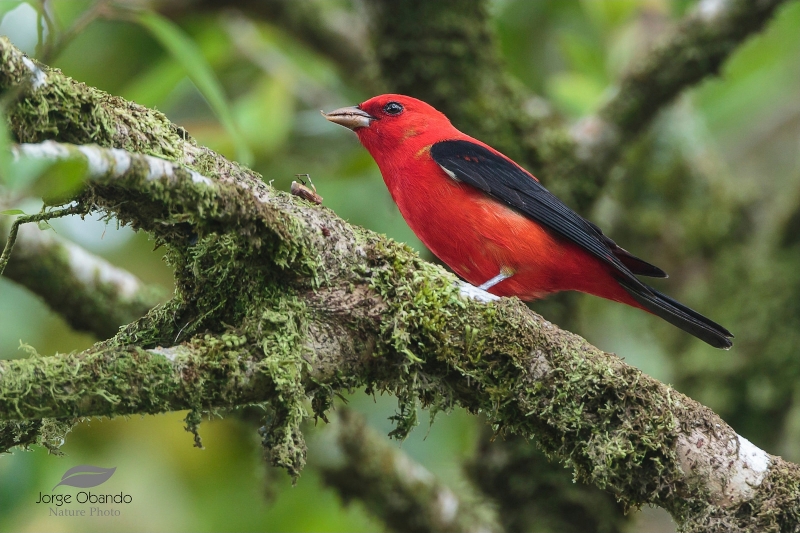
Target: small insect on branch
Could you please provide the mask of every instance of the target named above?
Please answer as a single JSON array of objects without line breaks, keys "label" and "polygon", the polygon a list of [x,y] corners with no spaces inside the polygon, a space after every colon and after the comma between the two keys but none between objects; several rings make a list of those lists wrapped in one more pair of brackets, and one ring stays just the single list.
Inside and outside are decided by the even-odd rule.
[{"label": "small insect on branch", "polygon": [[[295,174],[295,177],[299,178],[302,183],[298,183],[297,181],[293,181],[291,185],[290,192],[294,195],[316,204],[318,205],[322,204],[323,198],[316,192],[316,188],[312,182],[309,173],[303,174]],[[306,186],[306,182],[302,178],[305,177],[308,181],[310,188]]]}]

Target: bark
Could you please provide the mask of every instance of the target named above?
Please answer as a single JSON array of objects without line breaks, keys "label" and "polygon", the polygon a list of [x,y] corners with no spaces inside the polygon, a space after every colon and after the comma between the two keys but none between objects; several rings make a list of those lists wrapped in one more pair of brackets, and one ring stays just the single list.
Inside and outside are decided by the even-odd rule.
[{"label": "bark", "polygon": [[[547,453],[573,467],[577,478],[610,491],[627,507],[650,503],[665,507],[685,529],[722,528],[747,531],[759,527],[796,524],[796,466],[764,453],[737,434],[710,410],[548,322],[512,298],[487,303],[464,297],[454,276],[422,261],[406,247],[345,223],[328,210],[261,185],[229,183],[150,158],[113,150],[48,143],[20,147],[29,156],[86,157],[91,181],[86,193],[96,205],[128,206],[122,216],[163,239],[176,272],[178,289],[173,300],[112,338],[81,353],[0,362],[0,418],[11,421],[159,412],[184,409],[199,411],[265,402],[275,411],[264,442],[274,462],[298,474],[306,457],[299,424],[305,416],[304,399],[310,397],[317,413],[323,416],[335,391],[360,386],[394,392],[402,403],[397,432],[402,436],[412,427],[415,402],[445,410],[456,404],[485,415],[499,431],[536,439]],[[135,202],[118,202],[136,195]]]},{"label": "bark", "polygon": [[413,427],[415,403],[445,409],[458,405],[485,414],[498,431],[537,439],[545,452],[574,469],[576,477],[611,492],[627,507],[649,503],[665,507],[686,530],[750,531],[798,528],[798,467],[763,452],[738,435],[710,410],[539,317],[513,298],[486,303],[465,296],[453,275],[424,262],[407,247],[342,221],[328,210],[272,189],[252,173],[199,146],[160,114],[79,84],[57,72],[34,64],[0,39],[0,88],[29,84],[9,111],[12,132],[22,141],[58,140],[102,147],[46,143],[19,148],[34,157],[85,157],[88,185],[77,201],[100,209],[156,236],[176,272],[176,296],[112,338],[79,353],[0,362],[0,413],[3,443],[27,442],[41,419],[189,410],[193,412],[267,402],[272,412],[263,442],[273,461],[297,475],[306,458],[300,427],[308,397],[318,415],[324,415],[336,391],[361,386],[393,392],[401,401],[396,433],[401,436]]},{"label": "bark", "polygon": [[50,232],[39,230],[34,223],[21,226],[11,259],[4,273],[7,278],[23,286],[44,300],[50,309],[64,318],[73,329],[91,333],[100,339],[111,337],[124,325],[139,318],[158,303],[166,299],[165,291],[157,287],[146,285],[134,275],[88,252],[79,246]]},{"label": "bark", "polygon": [[332,459],[320,467],[324,484],[335,488],[345,502],[356,499],[364,502],[367,509],[385,523],[389,531],[408,532],[483,532],[500,531],[496,518],[491,510],[446,486],[424,467],[410,458],[398,448],[389,444],[384,437],[368,427],[363,417],[348,409],[342,409],[331,419],[332,427],[326,431],[325,451]]}]

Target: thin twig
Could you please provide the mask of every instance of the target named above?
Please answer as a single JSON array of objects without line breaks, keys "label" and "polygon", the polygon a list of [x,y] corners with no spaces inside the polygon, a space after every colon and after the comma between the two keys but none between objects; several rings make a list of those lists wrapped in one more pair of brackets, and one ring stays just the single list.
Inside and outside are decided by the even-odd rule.
[{"label": "thin twig", "polygon": [[36,214],[19,216],[13,223],[10,230],[2,255],[0,255],[0,276],[2,276],[10,258],[17,236],[20,225],[25,223],[46,221],[71,215],[83,213],[86,210],[79,204],[68,206],[68,207]]}]

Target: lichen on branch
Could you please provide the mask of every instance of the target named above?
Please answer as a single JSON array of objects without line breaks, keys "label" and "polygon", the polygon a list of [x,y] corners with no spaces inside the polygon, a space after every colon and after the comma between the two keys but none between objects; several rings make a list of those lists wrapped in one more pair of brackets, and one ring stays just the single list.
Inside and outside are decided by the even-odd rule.
[{"label": "lichen on branch", "polygon": [[[108,148],[47,143],[20,148],[32,157],[86,157],[87,185],[77,198],[155,236],[176,272],[176,295],[110,339],[81,352],[0,362],[0,420],[17,425],[46,418],[65,419],[187,409],[197,412],[254,404],[269,405],[263,439],[271,460],[297,475],[306,453],[299,426],[309,403],[322,416],[336,392],[361,386],[396,393],[404,407],[397,426],[401,436],[411,427],[416,404],[445,410],[457,405],[484,414],[498,431],[537,439],[545,452],[573,468],[577,477],[612,492],[628,508],[647,503],[664,506],[686,530],[716,529],[749,530],[758,527],[798,526],[798,468],[755,448],[706,408],[538,316],[513,298],[487,303],[464,297],[453,275],[425,261],[404,245],[340,220],[332,211],[270,188],[250,172],[186,140],[170,161]],[[41,67],[44,76],[19,101],[35,100],[54,77],[66,86],[76,83]],[[150,150],[160,139],[136,129]],[[19,442],[37,428],[25,426],[12,440]],[[97,138],[114,146],[116,133]],[[160,133],[175,137],[177,129],[168,125]],[[25,66],[21,54],[5,51]]]},{"label": "lichen on branch", "polygon": [[[185,409],[199,412],[259,403],[271,406],[265,426],[265,444],[271,460],[297,474],[306,456],[299,425],[306,415],[306,399],[323,416],[335,391],[361,386],[394,392],[408,406],[397,428],[407,432],[415,403],[446,410],[456,405],[485,414],[498,431],[536,438],[546,452],[572,466],[578,478],[612,491],[628,507],[650,502],[664,507],[688,526],[700,517],[742,515],[781,462],[748,444],[709,410],[532,313],[516,299],[487,303],[464,298],[453,276],[425,262],[407,247],[341,221],[329,210],[268,188],[254,191],[248,184],[222,183],[163,162],[110,150],[49,144],[20,147],[23,153],[89,158],[90,179],[86,192],[97,206],[117,207],[120,217],[153,232],[168,248],[167,256],[176,269],[176,296],[112,338],[80,353],[0,362],[0,419],[17,421],[158,412]],[[751,509],[747,518],[767,519]],[[326,264],[334,275],[320,276]],[[697,452],[699,438],[709,446]],[[741,455],[750,449],[758,458]],[[124,204],[112,199],[133,198]]]}]

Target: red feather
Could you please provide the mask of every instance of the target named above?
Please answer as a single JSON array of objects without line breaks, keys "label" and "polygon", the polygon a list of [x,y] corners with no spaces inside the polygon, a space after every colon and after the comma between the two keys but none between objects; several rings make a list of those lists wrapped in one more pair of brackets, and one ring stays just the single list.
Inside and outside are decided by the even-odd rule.
[{"label": "red feather", "polygon": [[[457,130],[444,115],[426,103],[406,96],[389,94],[373,98],[350,110],[348,126],[354,128],[361,142],[377,162],[389,191],[409,226],[427,247],[458,274],[473,285],[481,285],[503,271],[513,271],[513,275],[490,288],[489,292],[501,296],[517,296],[524,300],[537,299],[556,292],[570,290],[588,293],[650,311],[717,347],[730,347],[730,333],[719,325],[640,282],[631,270],[643,275],[666,276],[660,269],[633,256],[618,246],[595,226],[576,215],[538,184],[536,178],[490,146]],[[477,169],[468,184],[451,169],[445,170],[431,154],[432,147],[444,145],[466,147],[474,155],[457,154],[458,164],[470,171]],[[489,171],[486,161],[495,165]],[[538,206],[550,211],[537,211]]]},{"label": "red feather", "polygon": [[430,147],[436,142],[447,140],[465,140],[486,148],[496,154],[503,156],[488,145],[457,130],[444,115],[425,103],[396,95],[385,95],[366,102],[359,107],[368,112],[378,112],[383,101],[397,101],[404,105],[407,120],[379,120],[369,127],[355,130],[360,140],[376,160],[392,197],[412,230],[431,251],[458,274],[473,285],[480,285],[498,274],[503,266],[512,269],[514,275],[491,288],[489,292],[501,296],[517,296],[524,300],[538,299],[552,293],[567,290],[577,290],[640,307],[607,272],[607,268],[583,250],[555,236],[540,225],[473,187],[455,181],[430,157]]}]

